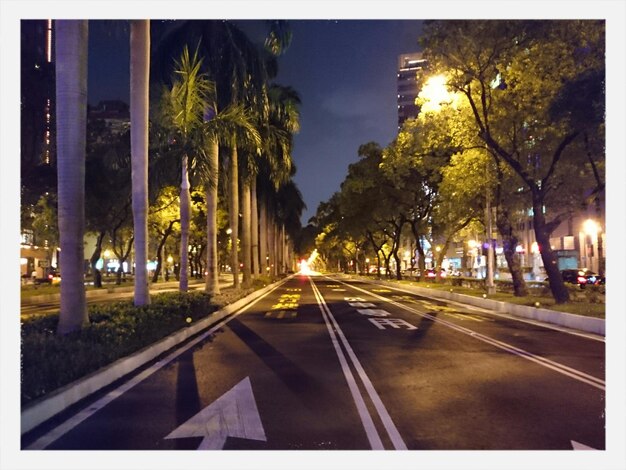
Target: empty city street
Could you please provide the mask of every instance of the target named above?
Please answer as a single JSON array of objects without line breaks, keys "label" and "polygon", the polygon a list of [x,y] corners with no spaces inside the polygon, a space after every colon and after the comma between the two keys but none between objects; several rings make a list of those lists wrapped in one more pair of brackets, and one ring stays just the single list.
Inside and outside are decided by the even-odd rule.
[{"label": "empty city street", "polygon": [[446,450],[572,450],[580,448],[605,449],[605,345],[603,337],[582,333],[569,332],[515,319],[467,305],[425,298],[409,292],[340,276],[329,277],[294,275],[265,295],[131,377],[21,438],[23,449],[140,450],[178,449],[361,450],[373,449]]}]

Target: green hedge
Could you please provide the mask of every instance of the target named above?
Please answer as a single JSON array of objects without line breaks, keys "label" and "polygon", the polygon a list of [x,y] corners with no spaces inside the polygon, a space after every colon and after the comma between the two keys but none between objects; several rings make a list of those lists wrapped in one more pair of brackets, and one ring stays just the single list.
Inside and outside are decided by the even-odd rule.
[{"label": "green hedge", "polygon": [[214,312],[218,308],[211,303],[210,295],[201,292],[174,292],[154,295],[149,306],[136,307],[129,301],[88,306],[90,324],[79,332],[60,337],[55,334],[58,321],[58,313],[23,321],[21,330],[22,336],[22,366],[21,401],[25,404],[121,358],[133,353],[178,330]]}]

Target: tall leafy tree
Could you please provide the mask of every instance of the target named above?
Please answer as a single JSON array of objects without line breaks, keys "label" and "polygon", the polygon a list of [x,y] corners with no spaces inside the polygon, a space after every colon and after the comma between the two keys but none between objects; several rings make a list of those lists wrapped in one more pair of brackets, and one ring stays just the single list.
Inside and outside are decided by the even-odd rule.
[{"label": "tall leafy tree", "polygon": [[[580,187],[594,189],[598,181],[590,167],[587,155],[580,144],[585,130],[599,126],[589,124],[599,113],[586,120],[571,119],[573,113],[555,114],[553,105],[563,96],[563,90],[586,73],[593,71],[602,80],[604,65],[604,24],[598,21],[476,21],[432,22],[426,25],[421,43],[434,72],[449,74],[448,85],[466,97],[472,110],[474,132],[495,155],[518,175],[530,197],[534,231],[553,296],[558,304],[569,301],[569,294],[560,275],[556,254],[550,244],[550,233],[586,202],[580,195]],[[603,90],[598,93],[581,96],[589,109],[603,109]],[[596,159],[604,160],[601,153]]]},{"label": "tall leafy tree", "polygon": [[56,47],[56,85],[57,131],[58,210],[61,254],[60,266],[63,278],[61,285],[60,313],[57,332],[62,335],[81,329],[88,321],[84,283],[84,249],[83,240],[85,227],[84,186],[86,141],[87,87],[87,56],[88,24],[86,20],[57,20],[56,25],[57,38]]}]

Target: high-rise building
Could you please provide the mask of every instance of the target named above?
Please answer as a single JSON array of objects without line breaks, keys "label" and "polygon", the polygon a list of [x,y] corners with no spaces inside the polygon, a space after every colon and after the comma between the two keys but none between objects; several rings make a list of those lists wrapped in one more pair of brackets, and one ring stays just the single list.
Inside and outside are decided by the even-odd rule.
[{"label": "high-rise building", "polygon": [[427,65],[427,60],[423,59],[421,51],[411,53],[401,54],[398,58],[397,87],[398,113],[398,129],[400,129],[405,119],[414,118],[419,114],[419,109],[415,102],[419,91],[417,83],[418,74],[422,74]]},{"label": "high-rise building", "polygon": [[55,158],[54,115],[55,89],[55,76],[53,45],[53,20],[22,20],[21,25],[21,156],[22,162],[28,162],[33,165],[53,163]]}]

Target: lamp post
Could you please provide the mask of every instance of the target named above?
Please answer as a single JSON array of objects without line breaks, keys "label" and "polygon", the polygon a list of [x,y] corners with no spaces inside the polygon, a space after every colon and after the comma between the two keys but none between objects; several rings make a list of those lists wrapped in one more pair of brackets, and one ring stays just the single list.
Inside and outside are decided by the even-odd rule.
[{"label": "lamp post", "polygon": [[110,252],[107,248],[104,252],[104,266],[105,272],[108,278],[109,273],[108,262],[109,257],[110,259]]},{"label": "lamp post", "polygon": [[468,245],[468,251],[470,258],[470,263],[468,267],[468,270],[470,277],[474,277],[474,272],[475,266],[477,263],[477,259],[478,243],[475,239],[471,239],[467,241]]},{"label": "lamp post", "polygon": [[168,265],[166,266],[165,273],[165,277],[166,281],[169,281],[169,275],[172,264],[174,260],[173,259],[172,254],[168,255],[167,260]]},{"label": "lamp post", "polygon": [[494,251],[492,233],[492,219],[490,197],[489,188],[487,185],[486,190],[486,208],[487,242],[488,243],[487,250],[487,266],[486,289],[488,295],[495,294],[496,290],[493,278],[493,271]]}]

